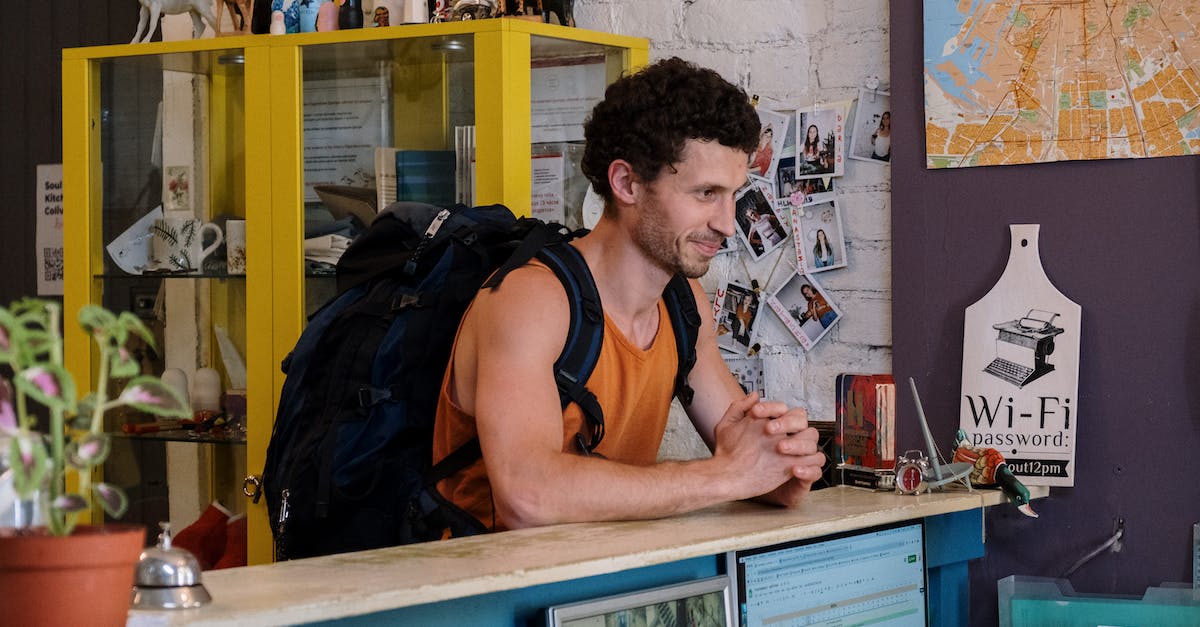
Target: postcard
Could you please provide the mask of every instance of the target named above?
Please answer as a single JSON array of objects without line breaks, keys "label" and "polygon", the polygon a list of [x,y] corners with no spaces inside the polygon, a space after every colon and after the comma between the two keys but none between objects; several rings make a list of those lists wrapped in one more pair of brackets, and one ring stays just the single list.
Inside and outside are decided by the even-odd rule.
[{"label": "postcard", "polygon": [[761,303],[759,293],[751,288],[735,282],[724,282],[718,287],[714,303],[714,310],[718,345],[721,349],[739,356],[747,356],[753,343],[754,326]]},{"label": "postcard", "polygon": [[853,125],[849,158],[878,163],[890,162],[891,123],[890,102],[890,93],[864,89],[860,89]]},{"label": "postcard", "polygon": [[841,311],[812,276],[805,274],[793,274],[783,286],[767,299],[767,304],[779,317],[805,350],[811,350],[841,318]]},{"label": "postcard", "polygon": [[793,231],[793,240],[796,246],[798,265],[802,272],[816,273],[837,268],[846,267],[848,263],[840,208],[835,200],[805,205],[792,211],[794,224]]},{"label": "postcard", "polygon": [[772,183],[766,179],[750,176],[750,182],[736,194],[736,230],[754,260],[758,260],[785,242],[789,233],[788,227],[776,212]]}]

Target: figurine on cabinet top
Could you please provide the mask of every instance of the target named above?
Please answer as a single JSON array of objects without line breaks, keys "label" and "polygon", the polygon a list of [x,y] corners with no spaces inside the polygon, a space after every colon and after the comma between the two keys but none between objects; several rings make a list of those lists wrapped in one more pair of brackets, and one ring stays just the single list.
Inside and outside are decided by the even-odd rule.
[{"label": "figurine on cabinet top", "polygon": [[217,15],[217,19],[214,27],[218,36],[222,35],[220,15],[220,6],[224,7],[229,16],[230,22],[233,26],[234,34],[245,34],[250,32],[250,23],[253,12],[254,0],[221,0],[221,4],[218,6]]},{"label": "figurine on cabinet top", "polygon": [[218,30],[216,17],[211,0],[137,0],[141,4],[138,28],[131,43],[146,42],[150,41],[158,28],[160,16],[189,13],[193,23],[193,38],[199,38],[204,32],[206,22],[213,27],[214,31]]}]

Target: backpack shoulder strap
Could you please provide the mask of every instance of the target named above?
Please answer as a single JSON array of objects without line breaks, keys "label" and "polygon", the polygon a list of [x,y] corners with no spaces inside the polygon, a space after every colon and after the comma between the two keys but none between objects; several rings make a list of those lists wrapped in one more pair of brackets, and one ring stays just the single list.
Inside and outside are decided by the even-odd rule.
[{"label": "backpack shoulder strap", "polygon": [[684,406],[690,405],[694,396],[694,391],[686,380],[697,360],[696,345],[701,319],[696,305],[696,301],[689,280],[681,274],[676,274],[670,281],[664,291],[663,295],[675,334],[678,357],[678,367],[675,383],[675,394]]},{"label": "backpack shoulder strap", "polygon": [[563,408],[574,402],[580,406],[591,432],[585,440],[580,433],[577,439],[583,452],[590,453],[598,446],[604,435],[603,411],[596,397],[586,386],[598,360],[603,340],[603,312],[599,294],[589,268],[579,251],[567,242],[546,247],[537,253],[537,258],[553,271],[563,285],[570,305],[570,319],[567,339],[555,365],[555,378]]}]

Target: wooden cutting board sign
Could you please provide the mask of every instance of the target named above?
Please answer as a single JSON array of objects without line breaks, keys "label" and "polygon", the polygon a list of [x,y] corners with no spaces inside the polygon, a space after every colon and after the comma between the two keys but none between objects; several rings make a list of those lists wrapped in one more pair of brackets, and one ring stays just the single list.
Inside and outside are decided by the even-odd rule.
[{"label": "wooden cutting board sign", "polygon": [[1081,308],[1051,284],[1041,265],[1038,245],[1039,225],[1010,225],[1012,243],[1006,268],[992,290],[965,310],[960,423],[969,443],[979,447],[996,449],[1006,458],[1014,474],[1026,485],[1073,486],[1076,429],[1079,413],[1077,400],[1081,319]]}]

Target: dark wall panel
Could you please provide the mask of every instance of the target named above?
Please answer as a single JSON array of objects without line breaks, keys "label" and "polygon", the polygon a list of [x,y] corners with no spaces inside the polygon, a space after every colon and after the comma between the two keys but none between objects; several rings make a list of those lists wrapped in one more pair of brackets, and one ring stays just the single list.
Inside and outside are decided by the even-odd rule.
[{"label": "dark wall panel", "polygon": [[[1196,157],[1071,162],[934,171],[924,169],[921,10],[918,1],[895,6],[891,16],[892,99],[895,128],[892,165],[894,370],[899,382],[911,376],[917,379],[932,429],[945,451],[958,424],[964,309],[989,291],[1004,269],[1009,251],[1009,223],[1041,223],[1040,250],[1047,276],[1083,309],[1075,488],[1053,488],[1050,498],[1034,503],[1042,518],[1026,519],[1010,507],[992,508],[987,515],[987,556],[971,566],[972,625],[997,624],[996,580],[1011,574],[1057,577],[1112,534],[1117,518],[1127,525],[1121,553],[1105,553],[1081,567],[1070,579],[1077,591],[1140,595],[1147,586],[1190,581],[1191,524],[1200,520],[1200,487],[1189,472],[1200,447],[1200,394],[1193,389],[1200,376],[1200,160]],[[906,384],[898,402],[899,450],[916,447],[921,440]]]},{"label": "dark wall panel", "polygon": [[66,47],[127,43],[136,29],[138,4],[131,0],[46,0],[42,1],[5,3],[5,17],[0,22],[0,59],[0,119],[5,120],[0,136],[0,234],[4,243],[0,251],[0,303],[8,304],[19,297],[36,295],[35,238],[35,178],[37,164],[62,162],[61,50]]}]

